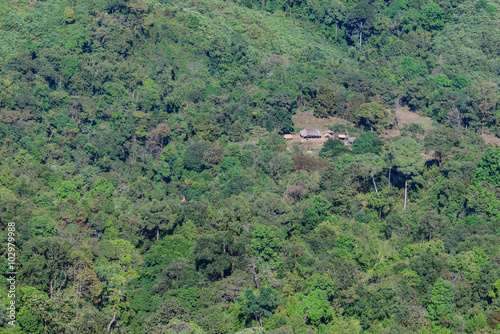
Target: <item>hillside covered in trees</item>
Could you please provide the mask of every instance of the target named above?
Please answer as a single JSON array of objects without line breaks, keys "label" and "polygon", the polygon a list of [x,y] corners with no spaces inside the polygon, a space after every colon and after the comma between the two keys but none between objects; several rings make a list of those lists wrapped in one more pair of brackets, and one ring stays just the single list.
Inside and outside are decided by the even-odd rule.
[{"label": "hillside covered in trees", "polygon": [[[0,0],[0,266],[5,278],[0,281],[0,334],[154,333],[258,334],[395,333],[500,333],[500,146],[500,25],[499,0],[226,0]],[[358,134],[350,149],[337,139],[329,139],[321,149],[308,154],[304,146],[287,143],[282,136],[301,131],[292,116],[307,115],[315,120],[332,120],[331,131]],[[9,322],[9,233],[15,223],[16,269],[16,316],[14,328]],[[405,121],[401,110],[433,119],[425,124]]]}]

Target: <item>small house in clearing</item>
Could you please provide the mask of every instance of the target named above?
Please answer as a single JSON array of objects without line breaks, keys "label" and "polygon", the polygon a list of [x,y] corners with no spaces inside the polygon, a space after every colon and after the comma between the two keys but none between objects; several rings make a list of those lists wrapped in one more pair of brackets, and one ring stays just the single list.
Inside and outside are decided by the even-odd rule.
[{"label": "small house in clearing", "polygon": [[291,134],[286,134],[285,133],[284,138],[286,141],[290,141],[293,140],[293,135]]},{"label": "small house in clearing", "polygon": [[300,136],[303,138],[321,138],[321,131],[316,128],[307,128],[305,129],[300,131]]},{"label": "small house in clearing", "polygon": [[339,140],[345,140],[347,139],[347,135],[343,134],[338,134],[337,136]]}]

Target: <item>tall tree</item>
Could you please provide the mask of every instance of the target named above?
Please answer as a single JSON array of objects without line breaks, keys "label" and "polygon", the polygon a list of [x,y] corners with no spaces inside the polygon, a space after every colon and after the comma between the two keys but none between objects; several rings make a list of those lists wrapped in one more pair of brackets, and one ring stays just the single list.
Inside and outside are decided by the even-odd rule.
[{"label": "tall tree", "polygon": [[439,126],[430,130],[426,135],[424,139],[424,148],[427,150],[434,150],[437,156],[439,165],[440,166],[443,158],[447,155],[451,153],[453,147],[454,147],[458,144],[459,140],[455,132],[449,128],[443,126]]},{"label": "tall tree", "polygon": [[318,90],[318,94],[315,100],[315,105],[316,107],[314,111],[314,116],[322,118],[326,118],[329,116],[334,114],[335,110],[335,90],[331,87],[326,85],[322,85]]},{"label": "tall tree", "polygon": [[263,287],[259,290],[259,294],[255,295],[253,291],[249,289],[245,291],[245,297],[246,301],[245,306],[243,312],[249,316],[253,316],[256,321],[258,321],[259,325],[262,326],[264,317],[271,317],[274,311],[280,304],[280,302],[277,291],[272,288],[268,287]]},{"label": "tall tree", "polygon": [[178,221],[179,215],[171,206],[168,202],[164,201],[159,201],[153,198],[152,202],[145,205],[140,208],[140,212],[142,217],[143,227],[146,231],[151,231],[156,230],[156,239],[159,240],[160,230],[165,230],[172,229],[177,221]]},{"label": "tall tree", "polygon": [[355,112],[355,117],[358,123],[371,131],[381,132],[387,128],[391,123],[389,111],[377,102],[363,103]]},{"label": "tall tree", "polygon": [[374,9],[368,0],[363,0],[350,9],[347,15],[347,20],[349,25],[352,26],[354,31],[357,30],[359,37],[359,46],[361,49],[362,42],[362,38],[363,34],[368,35],[373,27],[374,15]]},{"label": "tall tree", "polygon": [[481,134],[484,135],[484,128],[487,122],[492,120],[493,115],[499,100],[499,95],[498,86],[496,83],[484,81],[480,81],[476,86],[472,87],[470,94],[471,103],[474,108],[478,111],[480,115],[481,129]]},{"label": "tall tree", "polygon": [[358,162],[361,167],[362,172],[369,177],[370,177],[373,183],[376,193],[378,193],[378,189],[375,180],[375,176],[383,171],[385,163],[383,159],[379,156],[373,153],[364,154],[355,156],[355,160]]},{"label": "tall tree", "polygon": [[413,177],[419,174],[423,171],[425,160],[422,154],[422,146],[412,139],[408,137],[403,137],[394,143],[389,150],[390,160],[392,160],[398,172],[404,175],[405,181],[404,210],[406,209],[408,180]]},{"label": "tall tree", "polygon": [[453,309],[454,294],[453,291],[452,283],[448,281],[443,280],[442,278],[438,278],[432,289],[432,295],[428,309],[429,315],[431,319],[437,319],[444,320],[441,318],[451,316]]}]

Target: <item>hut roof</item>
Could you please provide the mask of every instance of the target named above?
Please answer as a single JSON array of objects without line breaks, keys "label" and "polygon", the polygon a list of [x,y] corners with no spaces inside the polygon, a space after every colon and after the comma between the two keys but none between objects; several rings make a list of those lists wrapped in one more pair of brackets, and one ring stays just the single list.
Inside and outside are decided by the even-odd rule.
[{"label": "hut roof", "polygon": [[321,132],[316,128],[307,128],[305,129],[300,131],[300,136],[305,137],[321,137]]},{"label": "hut roof", "polygon": [[284,139],[293,139],[293,135],[291,134],[285,134],[284,137]]},{"label": "hut roof", "polygon": [[342,134],[338,134],[338,138],[341,139],[345,139],[348,137],[346,135]]}]

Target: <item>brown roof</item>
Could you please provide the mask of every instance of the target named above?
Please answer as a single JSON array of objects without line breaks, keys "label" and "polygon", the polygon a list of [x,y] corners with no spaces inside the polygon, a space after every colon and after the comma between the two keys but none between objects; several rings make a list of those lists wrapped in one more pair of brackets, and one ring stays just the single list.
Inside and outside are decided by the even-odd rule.
[{"label": "brown roof", "polygon": [[293,139],[293,135],[291,134],[285,134],[284,137],[284,139]]}]

